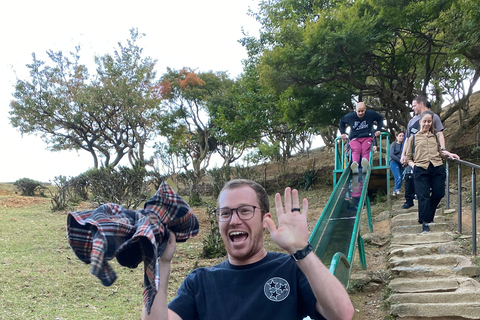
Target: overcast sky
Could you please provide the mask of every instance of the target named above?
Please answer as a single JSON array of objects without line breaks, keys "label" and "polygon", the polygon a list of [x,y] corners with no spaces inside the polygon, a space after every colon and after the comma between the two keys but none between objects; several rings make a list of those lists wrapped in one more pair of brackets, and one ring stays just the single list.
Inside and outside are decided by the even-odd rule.
[{"label": "overcast sky", "polygon": [[88,152],[51,152],[46,150],[47,145],[38,137],[30,135],[23,136],[9,124],[8,116],[16,79],[28,79],[28,70],[25,65],[32,62],[32,53],[36,53],[37,59],[47,61],[46,50],[70,52],[77,45],[82,46],[81,57],[92,75],[94,70],[93,56],[113,52],[119,42],[125,43],[130,36],[129,31],[133,26],[146,35],[140,42],[144,55],[157,59],[157,76],[163,74],[167,67],[179,69],[185,66],[203,71],[227,71],[232,79],[242,72],[242,59],[246,59],[246,51],[237,41],[242,38],[242,27],[252,35],[258,35],[259,24],[247,13],[249,7],[256,12],[259,0],[161,0],[153,1],[141,0],[133,1],[87,0],[83,1],[53,0],[16,0],[1,2],[0,7],[0,30],[2,45],[0,52],[0,137],[2,142],[0,161],[0,182],[12,182],[24,177],[46,182],[60,175],[75,176],[91,168],[93,161]]}]

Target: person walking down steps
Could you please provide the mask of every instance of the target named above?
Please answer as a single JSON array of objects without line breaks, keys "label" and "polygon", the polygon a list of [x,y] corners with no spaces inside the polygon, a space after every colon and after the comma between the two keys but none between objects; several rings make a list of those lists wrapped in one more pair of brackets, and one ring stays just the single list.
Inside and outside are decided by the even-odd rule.
[{"label": "person walking down steps", "polygon": [[442,159],[449,158],[460,159],[458,155],[450,152],[441,147],[438,137],[433,126],[433,121],[434,113],[428,110],[420,114],[420,130],[416,134],[411,136],[406,143],[406,163],[413,168],[414,183],[418,201],[418,221],[422,226],[422,233],[430,232],[429,223],[433,222],[437,207],[441,200],[445,195],[445,182],[446,174]]}]

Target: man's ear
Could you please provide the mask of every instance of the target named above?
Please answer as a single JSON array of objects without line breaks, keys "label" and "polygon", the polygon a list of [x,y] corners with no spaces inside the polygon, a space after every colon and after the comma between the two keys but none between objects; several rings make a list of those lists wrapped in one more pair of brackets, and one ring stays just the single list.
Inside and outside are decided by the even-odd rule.
[{"label": "man's ear", "polygon": [[267,217],[271,219],[272,219],[272,214],[269,212],[265,213],[262,217],[263,227],[265,230],[267,227],[265,222],[265,218],[267,218]]}]

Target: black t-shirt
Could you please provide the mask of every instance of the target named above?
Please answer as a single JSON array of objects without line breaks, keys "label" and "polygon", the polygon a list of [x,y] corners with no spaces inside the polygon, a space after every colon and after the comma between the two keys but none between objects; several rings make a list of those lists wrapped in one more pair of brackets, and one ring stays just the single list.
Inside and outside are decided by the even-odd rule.
[{"label": "black t-shirt", "polygon": [[198,268],[188,275],[177,292],[177,296],[170,302],[169,308],[178,314],[183,320],[204,319],[227,320],[264,319],[287,320],[302,319],[309,315],[312,319],[325,319],[315,311],[316,300],[306,278],[290,256],[282,253],[269,252],[265,258],[254,264],[243,266],[234,266],[227,261],[210,268]]}]

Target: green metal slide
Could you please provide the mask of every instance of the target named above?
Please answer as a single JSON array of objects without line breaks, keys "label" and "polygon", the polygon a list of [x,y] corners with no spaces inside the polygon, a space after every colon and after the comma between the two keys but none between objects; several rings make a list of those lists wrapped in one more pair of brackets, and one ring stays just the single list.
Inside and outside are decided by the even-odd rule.
[{"label": "green metal slide", "polygon": [[[389,182],[388,160],[389,156],[387,146],[385,161],[382,155],[384,136],[388,146],[388,135],[383,133],[380,137],[379,152],[379,162],[377,166],[373,166],[373,150],[370,156],[370,164],[366,172],[359,170],[358,174],[352,174],[350,167],[350,162],[343,142],[337,138],[335,152],[334,185],[333,191],[311,235],[309,240],[313,247],[316,254],[345,287],[348,287],[355,251],[358,245],[360,261],[363,269],[367,269],[363,240],[360,233],[360,224],[362,212],[365,206],[367,213],[368,229],[373,232],[370,202],[368,195],[372,172],[381,171],[380,177]],[[389,188],[389,183],[385,183],[388,196]],[[338,145],[342,146],[339,151]]]}]

